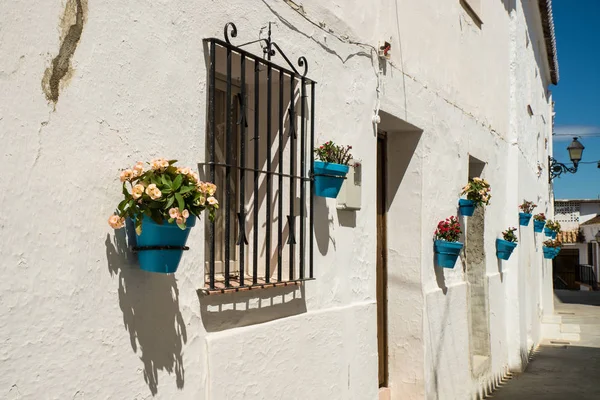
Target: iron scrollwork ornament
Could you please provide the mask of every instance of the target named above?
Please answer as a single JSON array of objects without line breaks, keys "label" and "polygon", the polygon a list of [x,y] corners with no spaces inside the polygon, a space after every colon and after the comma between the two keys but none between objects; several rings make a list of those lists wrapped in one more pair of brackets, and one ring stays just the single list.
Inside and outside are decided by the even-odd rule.
[{"label": "iron scrollwork ornament", "polygon": [[[294,73],[304,78],[308,72],[308,64],[307,60],[304,56],[300,56],[297,61],[297,65],[303,70],[299,71],[298,69],[285,54],[281,49],[276,42],[272,41],[271,36],[271,23],[269,23],[268,34],[268,38],[260,38],[256,40],[237,45],[240,48],[252,44],[259,43],[263,49],[263,52],[269,61],[273,55],[280,54]],[[237,26],[232,22],[228,22],[224,28],[224,39],[227,44],[232,45],[230,37],[233,38],[237,37]]]},{"label": "iron scrollwork ornament", "polygon": [[555,159],[549,155],[549,181],[557,177],[559,177],[564,173],[569,173],[573,174],[577,172],[578,168],[576,164],[572,167],[568,167],[564,164],[559,162]]}]

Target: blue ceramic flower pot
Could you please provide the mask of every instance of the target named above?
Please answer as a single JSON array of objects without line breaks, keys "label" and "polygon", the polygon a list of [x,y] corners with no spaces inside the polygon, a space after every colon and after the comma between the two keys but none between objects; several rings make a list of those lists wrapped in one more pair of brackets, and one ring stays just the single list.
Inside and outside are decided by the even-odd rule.
[{"label": "blue ceramic flower pot", "polygon": [[196,216],[190,216],[186,222],[186,229],[182,230],[174,223],[168,223],[166,220],[161,226],[148,217],[144,216],[142,223],[142,231],[141,235],[137,236],[137,247],[162,246],[168,246],[181,247],[181,249],[139,250],[137,254],[141,269],[149,272],[162,273],[174,273],[177,269],[183,253],[182,247],[185,246],[191,228],[196,225]]},{"label": "blue ceramic flower pot", "polygon": [[511,242],[501,239],[497,239],[496,241],[497,253],[497,257],[503,260],[508,260],[513,251],[517,246],[517,243]]},{"label": "blue ceramic flower pot", "polygon": [[532,214],[528,213],[519,213],[519,222],[521,226],[528,226],[532,217]]},{"label": "blue ceramic flower pot", "polygon": [[556,231],[552,231],[551,237],[552,239],[556,239],[557,235],[557,232]]},{"label": "blue ceramic flower pot", "polygon": [[337,197],[343,183],[345,177],[349,170],[349,166],[335,163],[327,163],[320,161],[314,161],[313,170],[315,195],[320,197],[333,198]]},{"label": "blue ceramic flower pot", "polygon": [[463,246],[463,243],[457,242],[449,242],[441,240],[435,240],[434,245],[435,260],[438,266],[446,268],[454,268],[457,259]]},{"label": "blue ceramic flower pot", "polygon": [[545,236],[550,237],[552,237],[552,235],[554,231],[548,228],[549,227],[544,227],[543,231],[544,231]]},{"label": "blue ceramic flower pot", "polygon": [[474,201],[466,199],[459,199],[459,207],[460,213],[464,216],[471,216],[474,214],[475,208],[476,205]]},{"label": "blue ceramic flower pot", "polygon": [[560,253],[561,249],[561,247],[557,247],[555,248],[554,249],[554,253],[555,251],[554,257],[555,257]]},{"label": "blue ceramic flower pot", "polygon": [[534,220],[534,232],[541,233],[543,230],[545,225],[545,221]]},{"label": "blue ceramic flower pot", "polygon": [[543,255],[545,259],[552,259],[555,257],[555,253],[554,248],[543,246]]}]

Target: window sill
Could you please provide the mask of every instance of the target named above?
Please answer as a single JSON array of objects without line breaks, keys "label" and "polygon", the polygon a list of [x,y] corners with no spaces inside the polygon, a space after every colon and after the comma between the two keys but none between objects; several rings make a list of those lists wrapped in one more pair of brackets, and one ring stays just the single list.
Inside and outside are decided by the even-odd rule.
[{"label": "window sill", "polygon": [[291,286],[302,286],[304,281],[315,280],[310,278],[281,282],[267,282],[263,279],[258,279],[257,283],[253,284],[251,277],[244,279],[244,286],[240,286],[240,282],[239,278],[230,278],[229,287],[225,287],[224,281],[220,280],[215,282],[215,288],[212,290],[206,282],[205,287],[198,290],[199,294],[206,295],[210,295],[230,293],[273,288]]}]

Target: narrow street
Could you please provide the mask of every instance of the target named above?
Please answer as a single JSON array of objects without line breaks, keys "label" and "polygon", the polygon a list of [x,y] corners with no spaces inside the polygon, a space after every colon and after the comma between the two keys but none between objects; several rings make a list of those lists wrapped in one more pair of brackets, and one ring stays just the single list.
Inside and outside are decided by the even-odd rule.
[{"label": "narrow street", "polygon": [[516,375],[488,397],[495,400],[543,399],[548,400],[579,399],[600,399],[600,391],[597,384],[597,380],[600,373],[600,292],[555,291],[555,313],[561,316],[563,324],[576,324],[580,326],[580,341],[574,341],[564,344],[559,341],[545,341],[537,350],[524,373]]}]

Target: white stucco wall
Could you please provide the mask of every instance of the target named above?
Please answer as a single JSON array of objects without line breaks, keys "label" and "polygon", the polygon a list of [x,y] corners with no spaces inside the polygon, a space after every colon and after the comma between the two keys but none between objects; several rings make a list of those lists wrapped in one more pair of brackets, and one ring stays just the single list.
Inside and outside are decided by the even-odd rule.
[{"label": "white stucco wall", "polygon": [[[539,339],[539,323],[548,292],[549,263],[542,262],[540,236],[534,237],[532,227],[520,229],[520,245],[508,262],[498,263],[494,242],[502,230],[518,224],[518,204],[525,198],[538,202],[539,210],[551,214],[545,161],[550,150],[542,145],[552,132],[547,72],[538,15],[517,1],[491,2],[482,6],[483,27],[477,27],[458,1],[379,1],[366,9],[362,4],[342,7],[313,0],[303,2],[304,17],[283,1],[231,1],[218,6],[206,1],[191,3],[130,3],[83,2],[83,30],[55,103],[47,100],[42,80],[75,18],[70,13],[61,27],[64,2],[12,5],[1,13],[2,34],[0,68],[0,131],[5,169],[0,175],[2,204],[7,211],[0,216],[0,246],[4,266],[0,286],[0,332],[3,367],[0,379],[0,397],[10,399],[46,398],[199,399],[377,399],[376,258],[376,143],[371,120],[379,99],[389,133],[388,158],[395,169],[390,169],[388,309],[391,399],[462,399],[480,391],[508,370],[522,368],[523,356]],[[326,201],[328,225],[314,235],[333,239],[314,247],[316,279],[297,289],[278,289],[198,298],[196,291],[204,284],[202,231],[196,227],[179,270],[173,277],[142,273],[126,249],[124,232],[112,232],[105,221],[119,199],[118,169],[157,156],[179,159],[184,166],[203,161],[206,99],[206,68],[201,39],[221,36],[225,22],[236,21],[241,42],[255,39],[261,27],[274,20],[273,36],[290,57],[307,56],[311,78],[317,80],[317,139],[351,144],[363,167],[363,205],[353,226],[341,222],[348,215],[335,211],[335,200]],[[458,192],[468,179],[469,155],[487,163],[483,175],[491,182],[494,198],[485,212],[485,252],[491,347],[489,365],[479,376],[473,376],[470,352],[468,284],[460,260],[452,271],[433,266],[432,234],[438,221],[457,213]],[[392,57],[378,80],[378,61],[369,45],[392,38]],[[78,3],[70,0],[66,9],[75,10]],[[535,115],[528,116],[526,104],[531,104]]]}]

